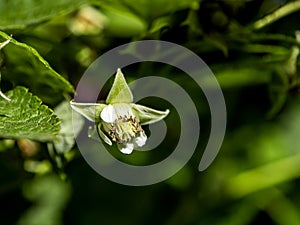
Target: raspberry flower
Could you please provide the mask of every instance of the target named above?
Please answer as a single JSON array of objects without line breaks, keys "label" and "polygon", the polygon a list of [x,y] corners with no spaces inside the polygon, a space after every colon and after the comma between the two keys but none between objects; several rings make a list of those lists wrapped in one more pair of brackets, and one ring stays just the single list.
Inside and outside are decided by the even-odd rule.
[{"label": "raspberry flower", "polygon": [[99,103],[77,103],[73,101],[70,102],[72,108],[89,120],[95,122],[98,135],[102,138],[103,141],[109,145],[112,145],[112,142],[116,142],[120,151],[125,154],[129,154],[132,153],[133,149],[137,147],[141,147],[146,143],[147,137],[142,127],[144,125],[154,123],[165,118],[168,114],[170,110],[160,111],[141,105],[133,103],[133,96],[120,69],[118,69],[114,82],[105,102],[107,104]]}]

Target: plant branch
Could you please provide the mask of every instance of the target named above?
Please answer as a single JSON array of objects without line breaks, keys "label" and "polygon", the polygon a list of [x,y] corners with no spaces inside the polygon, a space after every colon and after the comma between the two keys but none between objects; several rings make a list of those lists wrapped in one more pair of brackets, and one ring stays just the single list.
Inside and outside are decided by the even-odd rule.
[{"label": "plant branch", "polygon": [[257,21],[251,26],[253,30],[258,30],[273,23],[274,22],[286,16],[299,10],[300,10],[300,1],[298,0],[299,1],[292,2],[285,5],[278,9],[272,13]]}]

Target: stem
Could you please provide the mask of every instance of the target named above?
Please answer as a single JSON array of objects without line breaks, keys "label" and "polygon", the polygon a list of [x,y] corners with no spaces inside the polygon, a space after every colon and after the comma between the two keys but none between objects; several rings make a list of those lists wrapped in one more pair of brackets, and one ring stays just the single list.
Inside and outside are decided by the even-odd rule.
[{"label": "stem", "polygon": [[4,47],[11,41],[12,37],[10,35],[9,38],[5,41],[0,44],[0,50]]},{"label": "stem", "polygon": [[262,34],[259,33],[255,34],[250,34],[252,35],[248,37],[248,40],[255,41],[276,41],[286,43],[286,44],[298,46],[300,49],[300,42],[299,42],[294,38],[291,36],[287,36],[282,34],[278,34],[264,33]]},{"label": "stem", "polygon": [[4,95],[0,89],[0,96],[6,100],[10,102],[11,100],[11,99]]},{"label": "stem", "polygon": [[[8,39],[0,44],[0,50],[4,47],[11,41],[12,37],[10,36]],[[7,97],[7,96],[2,93],[1,88],[0,90],[0,96],[6,100],[10,102],[11,100],[11,99]],[[0,85],[1,83],[1,71],[0,73]]]},{"label": "stem", "polygon": [[233,198],[241,198],[247,195],[258,191],[264,189],[266,189],[284,182],[286,182],[300,177],[300,163],[299,165],[300,158],[300,154],[295,155],[275,161],[265,165],[243,172],[232,178],[227,181],[225,188],[227,194]]},{"label": "stem", "polygon": [[272,13],[257,21],[252,25],[252,29],[257,30],[258,30],[268,25],[269,25],[283,17],[284,17],[287,15],[297,11],[300,10],[300,1],[298,0],[299,1],[292,2],[285,5],[278,9]]},{"label": "stem", "polygon": [[[0,96],[6,100],[10,102],[12,100],[6,96],[6,95],[2,93],[1,88],[0,90]],[[0,85],[1,83],[1,71],[0,73]]]}]

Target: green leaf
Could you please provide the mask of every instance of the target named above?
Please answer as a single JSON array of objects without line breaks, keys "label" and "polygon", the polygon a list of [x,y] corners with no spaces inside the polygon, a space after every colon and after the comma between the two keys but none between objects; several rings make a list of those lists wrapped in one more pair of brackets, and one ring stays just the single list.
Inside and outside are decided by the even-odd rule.
[{"label": "green leaf", "polygon": [[141,125],[145,125],[154,123],[165,118],[169,113],[169,111],[168,109],[165,111],[156,110],[148,107],[136,104],[131,104],[132,107],[136,112],[137,113],[141,123]]},{"label": "green leaf", "polygon": [[267,115],[268,118],[272,118],[280,112],[284,106],[286,102],[288,97],[289,87],[289,81],[290,77],[280,68],[272,74],[271,81],[269,84],[269,96],[272,106]]},{"label": "green leaf", "polygon": [[118,69],[114,82],[106,100],[106,103],[110,104],[119,103],[131,103],[133,100],[133,96],[131,91],[128,85],[127,84],[123,74],[120,69]]},{"label": "green leaf", "polygon": [[42,176],[36,176],[32,179],[28,179],[26,183],[22,186],[23,190],[23,196],[27,199],[32,203],[21,216],[16,224],[19,225],[38,224],[49,225],[58,224],[56,225],[62,224],[62,212],[66,206],[70,197],[71,193],[71,187],[70,182],[66,182],[62,181],[59,177],[54,174],[49,174]]},{"label": "green leaf", "polygon": [[[271,80],[272,68],[275,65],[270,66],[266,63],[262,63],[256,60],[244,60],[246,61],[240,60],[242,61],[237,61],[233,64],[221,64],[212,66],[211,68],[214,73],[217,80],[219,84],[222,88],[229,88],[238,87],[251,86],[268,83]],[[202,83],[209,87],[214,87],[214,77],[204,76]]]},{"label": "green leaf", "polygon": [[35,140],[40,141],[49,141],[54,140],[55,136],[60,130],[60,126],[59,125],[60,121],[47,106],[42,104],[41,100],[37,97],[28,92],[27,88],[21,87],[16,87],[16,88],[6,93],[6,94],[11,100],[10,102],[4,99],[0,98],[0,137],[5,138],[21,139],[26,138]]},{"label": "green leaf", "polygon": [[[15,84],[29,87],[32,92],[39,95],[44,102],[53,103],[55,99],[62,98],[64,93],[73,93],[74,91],[73,87],[68,81],[55,71],[51,68],[47,61],[45,61],[35,49],[23,43],[21,43],[13,39],[11,39],[10,43],[5,46],[2,50],[5,54],[5,61],[6,69],[2,73],[4,78],[11,81]],[[6,33],[0,31],[0,41],[10,38]]]},{"label": "green leaf", "polygon": [[57,16],[63,15],[71,12],[75,10],[85,3],[87,3],[87,0],[64,0],[56,1],[40,0],[38,1],[34,0],[16,0],[12,1],[0,1],[0,30],[15,29],[23,29],[30,25],[39,23],[48,20]]},{"label": "green leaf", "polygon": [[62,121],[60,125],[61,128],[58,134],[55,139],[54,138],[53,144],[57,152],[61,154],[67,152],[72,149],[75,143],[75,139],[74,137],[78,135],[83,127],[84,125],[84,120],[79,114],[75,113],[74,113],[72,117],[72,110],[69,102],[68,101],[64,101],[54,109],[54,112]]},{"label": "green leaf", "polygon": [[[104,7],[104,9],[100,11],[104,14],[108,21],[108,26],[105,27],[105,33],[107,33],[110,35],[118,37],[130,37],[138,35],[146,31],[147,27],[147,23],[142,19],[131,12],[125,7],[120,8],[116,8],[109,6],[108,7]],[[102,3],[101,6],[103,6]]]},{"label": "green leaf", "polygon": [[194,4],[198,4],[199,0],[167,0],[163,1],[159,0],[124,0],[120,1],[112,0],[92,0],[90,1],[101,6],[105,8],[110,8],[119,9],[124,11],[124,8],[139,16],[147,21],[151,22],[154,19],[167,14],[171,14],[175,12],[183,9],[190,8]]},{"label": "green leaf", "polygon": [[103,109],[107,106],[106,104],[96,103],[77,103],[73,101],[70,102],[72,108],[74,110],[82,115],[89,120],[95,122],[99,122],[100,120],[100,114]]}]

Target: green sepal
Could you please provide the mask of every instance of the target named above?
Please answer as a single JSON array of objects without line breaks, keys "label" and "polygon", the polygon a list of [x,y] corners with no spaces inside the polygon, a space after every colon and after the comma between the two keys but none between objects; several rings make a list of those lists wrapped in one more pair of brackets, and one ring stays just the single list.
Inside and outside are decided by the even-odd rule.
[{"label": "green sepal", "polygon": [[131,104],[132,109],[134,110],[137,115],[138,119],[139,118],[141,125],[145,125],[154,123],[165,118],[169,113],[169,111],[168,109],[164,111],[157,110],[144,106],[137,104]]},{"label": "green sepal", "polygon": [[111,146],[112,146],[112,142],[111,141],[102,130],[101,127],[102,129],[102,125],[100,122],[97,126],[97,130],[99,135],[104,142]]},{"label": "green sepal", "polygon": [[89,127],[88,132],[88,137],[93,140],[100,142],[101,142],[100,138],[106,143],[111,146],[112,144],[111,140],[110,140],[102,130],[102,128],[101,130],[102,124],[100,123],[96,124],[98,125],[91,126]]},{"label": "green sepal", "polygon": [[82,115],[89,120],[98,123],[96,122],[100,122],[100,114],[103,109],[107,106],[106,104],[96,103],[77,103],[72,100],[70,103],[73,110],[74,110]]},{"label": "green sepal", "polygon": [[131,91],[128,85],[127,84],[123,74],[119,68],[115,77],[114,82],[110,91],[107,97],[106,102],[107,104],[122,103],[129,103],[133,102],[133,96]]}]

